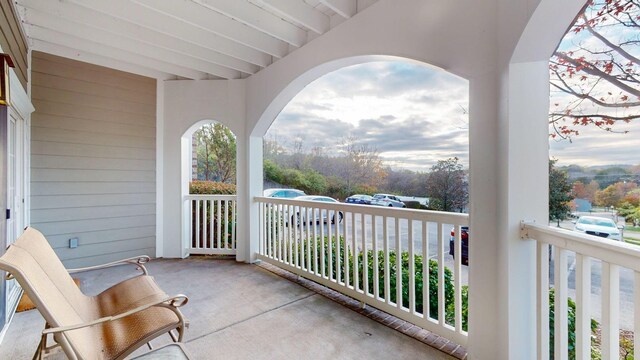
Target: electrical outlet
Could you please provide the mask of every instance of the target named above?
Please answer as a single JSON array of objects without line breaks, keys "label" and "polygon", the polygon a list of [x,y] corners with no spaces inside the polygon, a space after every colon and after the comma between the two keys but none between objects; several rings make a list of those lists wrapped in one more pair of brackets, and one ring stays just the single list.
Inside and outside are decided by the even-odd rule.
[{"label": "electrical outlet", "polygon": [[78,246],[78,238],[73,238],[69,239],[69,248],[77,248]]}]

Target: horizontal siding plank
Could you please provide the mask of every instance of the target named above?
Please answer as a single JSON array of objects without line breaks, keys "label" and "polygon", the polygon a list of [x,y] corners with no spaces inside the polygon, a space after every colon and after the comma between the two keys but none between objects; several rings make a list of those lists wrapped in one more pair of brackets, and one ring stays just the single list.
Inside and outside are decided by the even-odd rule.
[{"label": "horizontal siding plank", "polygon": [[[82,240],[79,238],[79,246],[76,248],[63,247],[55,249],[56,254],[63,260],[76,259],[80,252],[82,257],[100,257],[114,252],[127,252],[142,251],[145,249],[152,248],[155,243],[155,237],[147,237],[145,238],[137,238],[108,243],[92,244],[86,245],[82,244]],[[149,255],[144,253],[138,253],[138,255]]]},{"label": "horizontal siding plank", "polygon": [[99,231],[83,232],[78,232],[53,235],[46,235],[47,239],[53,248],[67,247],[69,239],[73,237],[77,237],[82,240],[83,244],[90,244],[107,243],[135,238],[150,237],[155,236],[155,226],[135,226],[137,227],[132,227]]},{"label": "horizontal siding plank", "polygon": [[106,230],[114,228],[121,228],[141,226],[148,226],[155,225],[155,215],[144,215],[140,216],[133,216],[112,218],[79,220],[69,221],[62,221],[54,223],[33,223],[33,227],[39,229],[42,233],[51,235],[60,234]]},{"label": "horizontal siding plank", "polygon": [[122,88],[115,87],[105,84],[99,84],[99,86],[94,82],[84,80],[74,79],[38,72],[32,72],[32,86],[36,86],[48,88],[55,88],[63,90],[114,99],[133,102],[137,102],[150,105],[155,105],[156,98],[155,94],[140,92]]},{"label": "horizontal siding plank", "polygon": [[31,186],[31,196],[44,195],[78,195],[116,194],[149,193],[155,193],[156,183],[152,181],[148,182],[70,182],[34,182]]},{"label": "horizontal siding plank", "polygon": [[32,85],[32,98],[38,100],[45,100],[59,103],[68,104],[72,106],[79,105],[89,106],[96,109],[103,110],[110,110],[117,109],[120,111],[140,115],[150,115],[155,116],[156,104],[146,104],[115,99],[65,90]]},{"label": "horizontal siding plank", "polygon": [[33,103],[37,113],[55,115],[84,120],[90,120],[111,123],[130,124],[155,128],[156,119],[154,114],[150,114],[144,115],[127,113],[118,109],[102,109],[98,111],[94,108],[83,103],[72,105],[52,101],[45,99],[37,99],[33,98]]},{"label": "horizontal siding plank", "polygon": [[32,155],[31,160],[31,164],[32,168],[47,169],[74,169],[97,170],[116,170],[139,171],[155,171],[155,160],[123,159],[115,159],[92,157],[70,156],[38,155]]},{"label": "horizontal siding plank", "polygon": [[67,181],[115,182],[119,181],[126,182],[144,182],[155,181],[155,171],[132,171],[110,170],[84,170],[62,169],[32,169],[32,182]]},{"label": "horizontal siding plank", "polygon": [[68,118],[56,115],[42,114],[36,112],[32,116],[32,122],[34,126],[41,127],[59,129],[73,130],[89,132],[105,134],[121,135],[134,134],[140,137],[146,137],[155,138],[155,128],[126,124],[110,123],[80,119]]},{"label": "horizontal siding plank", "polygon": [[[146,248],[127,251],[120,251],[113,253],[106,254],[98,256],[82,257],[79,255],[73,259],[61,260],[66,268],[77,268],[107,263],[139,255],[146,255],[153,256],[155,252],[154,248]],[[136,275],[140,273],[139,271],[135,271]],[[134,273],[133,268],[131,273]]]},{"label": "horizontal siding plank", "polygon": [[[31,137],[32,141],[45,141],[76,144],[87,144],[126,147],[130,148],[155,149],[155,138],[135,136],[132,134],[127,135],[111,134],[102,134],[94,132],[81,131],[77,130],[57,129],[42,127],[32,124],[31,133]],[[36,118],[35,114],[32,118]]]},{"label": "horizontal siding plank", "polygon": [[148,149],[132,148],[117,146],[110,146],[87,144],[79,144],[44,141],[31,141],[31,155],[75,156],[120,159],[155,160],[155,149]]},{"label": "horizontal siding plank", "polygon": [[[155,254],[156,217],[156,165],[155,161],[156,127],[156,80],[42,53],[34,52],[32,56],[33,71],[32,98],[36,110],[32,117],[31,150],[31,221],[33,226],[43,232],[66,264],[86,266],[141,254]],[[68,249],[68,240],[73,237],[79,238],[79,248]]]},{"label": "horizontal siding plank", "polygon": [[135,204],[131,205],[124,205],[93,207],[70,208],[60,209],[46,209],[32,210],[31,215],[31,223],[42,223],[81,220],[108,218],[112,218],[128,216],[154,215],[156,208],[155,204]]},{"label": "horizontal siding plank", "polygon": [[155,204],[155,194],[151,193],[145,194],[110,194],[88,195],[50,195],[32,196],[31,203],[33,210],[44,209],[56,209],[81,207],[108,206],[146,204]]},{"label": "horizontal siding plank", "polygon": [[44,73],[72,79],[89,81],[114,87],[132,90],[144,93],[155,94],[156,88],[156,80],[154,79],[115,70],[95,65],[68,59],[35,51],[32,54],[32,71]]}]

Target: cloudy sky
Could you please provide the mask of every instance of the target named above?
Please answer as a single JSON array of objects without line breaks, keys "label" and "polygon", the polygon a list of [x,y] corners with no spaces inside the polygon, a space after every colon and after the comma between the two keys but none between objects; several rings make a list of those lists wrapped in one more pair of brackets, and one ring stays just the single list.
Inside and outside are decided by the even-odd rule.
[{"label": "cloudy sky", "polygon": [[[426,171],[438,160],[457,156],[466,168],[468,163],[468,82],[446,72],[420,64],[405,62],[374,62],[344,68],[326,75],[310,84],[287,105],[273,123],[265,138],[290,147],[296,140],[301,140],[307,152],[315,147],[323,148],[326,153],[336,152],[339,141],[348,136],[357,138],[359,142],[376,148],[386,163],[393,168]],[[640,164],[640,120],[630,124],[617,127],[619,131],[629,130],[627,134],[607,133],[597,129],[581,128],[579,136],[574,137],[572,142],[550,140],[550,156],[558,159],[560,165],[576,164],[585,166],[611,164]]]},{"label": "cloudy sky", "polygon": [[321,147],[329,154],[336,149],[340,140],[349,137],[356,137],[360,143],[376,148],[386,163],[391,167],[427,171],[436,161],[458,156],[466,168],[468,160],[468,82],[451,74],[418,63],[400,62],[375,62],[347,67],[328,74],[311,83],[286,106],[276,119],[266,135],[267,140],[277,140],[280,144],[291,145],[297,139],[302,140],[307,151],[314,147]]}]

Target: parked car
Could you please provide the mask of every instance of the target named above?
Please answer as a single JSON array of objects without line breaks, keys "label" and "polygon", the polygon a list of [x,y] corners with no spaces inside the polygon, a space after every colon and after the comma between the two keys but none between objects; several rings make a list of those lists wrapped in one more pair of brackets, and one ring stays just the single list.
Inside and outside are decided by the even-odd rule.
[{"label": "parked car", "polygon": [[346,198],[345,202],[347,203],[358,204],[362,204],[369,205],[373,202],[373,198],[372,196],[359,194],[356,194]]},{"label": "parked car", "polygon": [[[299,211],[292,215],[291,222],[298,224],[303,223],[307,221],[312,222],[320,222],[327,223],[329,218],[331,223],[342,222],[344,214],[338,210],[337,215],[337,220],[336,218],[335,211],[329,210],[327,215],[327,210],[322,209],[321,211],[313,211],[313,216],[316,218],[307,220],[306,218],[307,212],[300,213]],[[338,201],[330,197],[325,196],[313,195],[307,195],[298,197],[294,200],[313,201],[329,203],[339,203]]]},{"label": "parked car", "polygon": [[287,198],[292,199],[300,196],[304,196],[307,194],[303,191],[295,189],[290,189],[274,188],[272,189],[267,189],[263,191],[263,197],[283,198]]},{"label": "parked car", "polygon": [[[461,263],[468,266],[468,251],[469,231],[469,227],[465,226],[461,228]],[[454,245],[455,237],[455,228],[452,228],[450,236],[449,249],[449,254],[455,258],[455,249]]]},{"label": "parked car", "polygon": [[582,216],[575,222],[574,231],[584,233],[591,235],[614,240],[622,241],[622,235],[621,233],[622,227],[618,227],[614,221],[607,218],[591,216]]},{"label": "parked car", "polygon": [[400,200],[397,196],[389,194],[374,194],[371,204],[375,205],[391,207],[397,207],[406,208],[406,204]]}]

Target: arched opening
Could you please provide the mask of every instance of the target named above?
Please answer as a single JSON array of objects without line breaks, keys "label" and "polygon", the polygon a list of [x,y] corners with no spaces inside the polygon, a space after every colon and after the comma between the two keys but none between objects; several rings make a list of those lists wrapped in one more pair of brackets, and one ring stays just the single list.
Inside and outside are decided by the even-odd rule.
[{"label": "arched opening", "polygon": [[227,255],[235,255],[236,251],[237,206],[236,189],[236,169],[237,147],[235,134],[225,125],[212,120],[202,120],[191,126],[181,137],[181,193],[183,200],[183,244],[188,254]]},{"label": "arched opening", "polygon": [[[467,214],[458,214],[466,209],[468,154],[468,81],[442,70],[403,58],[367,58],[358,58],[359,65],[353,65],[354,59],[348,59],[345,66],[336,69],[337,62],[323,67],[323,74],[314,69],[302,76],[275,98],[274,103],[281,103],[283,93],[293,100],[278,110],[278,116],[268,120],[269,132],[262,123],[257,128],[264,129],[264,181],[275,188],[263,193],[258,214],[264,227],[259,230],[259,258],[294,271],[302,266],[304,275],[377,307],[385,309],[415,323],[423,323],[418,317],[445,320],[430,329],[459,343],[466,343],[466,304],[468,261]],[[429,203],[429,178],[440,171],[452,174],[459,186],[450,195],[462,198],[457,205],[436,201]],[[427,209],[435,204],[448,207],[437,209],[453,212],[437,218]],[[368,203],[353,204],[344,200],[375,194]],[[291,88],[303,88],[294,98]],[[413,310],[407,312],[393,311],[404,308]],[[423,285],[432,280],[431,287]]]},{"label": "arched opening", "polygon": [[[640,159],[638,151],[640,79],[640,48],[637,42],[640,30],[637,20],[640,15],[640,5],[635,2],[615,1],[588,1],[579,12],[549,60],[550,86],[549,131],[550,137],[549,218],[552,222],[551,226],[565,229],[575,236],[583,236],[588,243],[605,242],[624,251],[626,244],[640,245],[640,229],[632,225],[640,222]],[[569,312],[568,323],[582,323],[582,329],[561,331],[569,333],[568,348],[569,357],[617,357],[634,352],[631,335],[636,327],[629,315],[633,308],[638,309],[638,301],[634,304],[633,293],[638,291],[638,285],[634,285],[634,271],[616,261],[605,262],[606,252],[591,253],[570,248],[570,243],[566,246],[553,246],[551,250],[554,259],[564,256],[566,263],[556,262],[550,264],[552,274],[568,267],[567,272],[560,277],[549,275],[549,282],[556,294],[568,291],[558,302],[568,298],[569,304],[582,310],[582,314]],[[578,335],[602,339],[594,343],[577,339]],[[607,305],[611,296],[618,299]],[[583,326],[586,319],[591,326]]]}]

